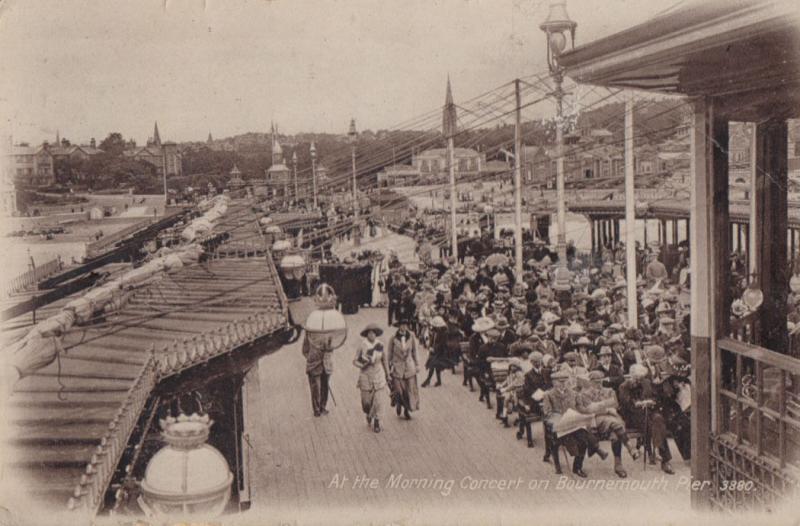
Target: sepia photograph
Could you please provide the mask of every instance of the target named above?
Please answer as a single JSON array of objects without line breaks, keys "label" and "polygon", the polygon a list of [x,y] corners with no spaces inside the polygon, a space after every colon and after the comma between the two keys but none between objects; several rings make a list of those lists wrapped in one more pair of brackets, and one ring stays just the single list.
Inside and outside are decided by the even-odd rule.
[{"label": "sepia photograph", "polygon": [[0,526],[606,525],[797,525],[800,518],[800,3],[781,0],[0,0]]}]

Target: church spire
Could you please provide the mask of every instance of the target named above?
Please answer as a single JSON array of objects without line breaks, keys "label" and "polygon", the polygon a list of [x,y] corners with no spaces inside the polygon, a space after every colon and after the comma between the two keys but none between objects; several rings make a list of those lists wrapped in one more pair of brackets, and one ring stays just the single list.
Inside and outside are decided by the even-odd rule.
[{"label": "church spire", "polygon": [[156,120],[154,127],[153,140],[153,144],[156,146],[161,146],[161,141],[157,124]]},{"label": "church spire", "polygon": [[443,135],[448,138],[454,136],[457,130],[457,121],[456,108],[453,99],[449,74],[447,80],[446,99],[443,114]]}]

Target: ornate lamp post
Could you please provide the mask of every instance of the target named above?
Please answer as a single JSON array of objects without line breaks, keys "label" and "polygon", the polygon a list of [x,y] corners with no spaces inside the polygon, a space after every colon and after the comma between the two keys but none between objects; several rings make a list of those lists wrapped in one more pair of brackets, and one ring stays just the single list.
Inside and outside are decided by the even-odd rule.
[{"label": "ornate lamp post", "polygon": [[558,65],[558,57],[565,51],[567,44],[566,31],[570,34],[572,47],[574,47],[574,40],[577,23],[571,20],[566,11],[566,0],[551,2],[549,15],[546,21],[540,25],[540,29],[546,34],[548,67],[555,83],[554,95],[557,103],[557,135],[556,139],[558,155],[557,160],[557,223],[558,227],[557,240],[557,248],[559,260],[555,275],[554,288],[559,291],[568,291],[570,287],[570,273],[567,267],[566,246],[566,230],[565,223],[566,219],[564,157],[563,118],[563,103],[564,93],[562,87],[564,68]]},{"label": "ornate lamp post", "polygon": [[293,199],[294,197],[295,206],[297,206],[297,202],[299,197],[298,189],[297,172],[297,154],[294,150],[292,157],[293,176],[294,188],[294,194]]},{"label": "ornate lamp post", "polygon": [[354,245],[360,245],[360,225],[358,224],[359,212],[359,206],[357,188],[356,150],[356,144],[358,135],[356,129],[355,120],[351,118],[351,121],[348,133],[348,139],[351,144],[352,168],[352,192],[354,216],[354,228],[353,233]]},{"label": "ornate lamp post", "polygon": [[310,146],[310,153],[312,165],[312,181],[313,203],[313,209],[316,210],[318,205],[317,194],[316,166],[316,149],[315,144],[313,141]]},{"label": "ornate lamp post", "polygon": [[347,326],[344,316],[335,308],[337,299],[334,290],[330,285],[323,283],[317,289],[314,296],[314,300],[318,308],[310,313],[305,322],[304,327],[309,345],[324,352],[330,352],[342,346],[347,338]]},{"label": "ornate lamp post", "polygon": [[358,207],[357,186],[356,154],[356,143],[358,135],[356,129],[355,119],[351,119],[351,121],[348,133],[348,139],[351,145],[352,167],[352,182],[353,204],[355,217],[357,218],[359,213]]}]

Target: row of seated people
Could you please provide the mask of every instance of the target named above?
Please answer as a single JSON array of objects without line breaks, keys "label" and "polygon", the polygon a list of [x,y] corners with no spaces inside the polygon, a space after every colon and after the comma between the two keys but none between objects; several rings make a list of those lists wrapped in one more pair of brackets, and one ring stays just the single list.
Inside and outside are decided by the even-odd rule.
[{"label": "row of seated people", "polygon": [[491,392],[495,393],[497,411],[496,418],[510,428],[509,417],[516,413],[517,439],[527,438],[529,448],[534,446],[532,424],[542,421],[545,429],[545,462],[552,461],[557,473],[562,473],[558,451],[562,446],[574,456],[572,471],[579,476],[586,476],[583,467],[584,457],[596,454],[604,459],[607,453],[598,446],[599,441],[610,440],[614,459],[614,472],[621,477],[628,476],[622,464],[622,448],[627,449],[633,458],[639,457],[638,449],[631,445],[627,430],[634,429],[652,465],[656,462],[655,449],[660,457],[662,471],[672,475],[671,454],[667,439],[672,434],[683,459],[690,457],[688,366],[677,357],[668,361],[662,349],[656,346],[648,350],[641,361],[629,363],[622,366],[612,363],[612,350],[604,345],[595,358],[596,367],[590,371],[580,365],[577,351],[566,352],[557,362],[553,355],[544,353],[525,342],[504,343],[500,332],[486,322],[478,320],[468,341],[458,346],[464,366],[464,384],[474,390],[473,381],[478,384],[479,400],[491,408]]}]

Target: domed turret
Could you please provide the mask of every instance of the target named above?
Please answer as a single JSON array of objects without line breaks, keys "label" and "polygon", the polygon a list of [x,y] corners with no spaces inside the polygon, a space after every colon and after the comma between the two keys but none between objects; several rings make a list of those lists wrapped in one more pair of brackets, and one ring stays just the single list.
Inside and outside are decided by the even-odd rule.
[{"label": "domed turret", "polygon": [[212,517],[220,515],[229,501],[233,476],[224,457],[217,449],[206,443],[212,422],[207,415],[181,415],[176,418],[171,417],[161,420],[162,436],[167,445],[156,453],[147,465],[141,486],[144,500],[156,516],[184,516],[189,515]]}]

